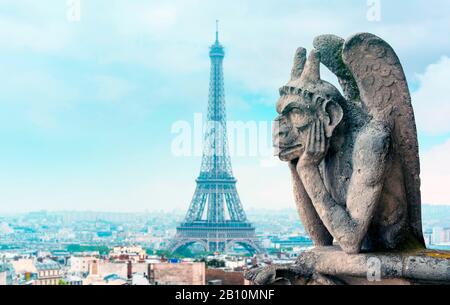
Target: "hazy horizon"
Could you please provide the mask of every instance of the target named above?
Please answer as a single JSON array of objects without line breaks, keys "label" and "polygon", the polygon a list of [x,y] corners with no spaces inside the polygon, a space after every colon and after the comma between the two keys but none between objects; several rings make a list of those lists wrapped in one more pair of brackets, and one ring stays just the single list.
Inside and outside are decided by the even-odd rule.
[{"label": "hazy horizon", "polygon": [[[94,213],[117,214],[135,214],[158,213],[162,213],[167,214],[176,212],[176,214],[181,215],[185,214],[188,210],[171,209],[133,210],[114,211],[100,210],[48,210],[42,209],[40,210],[31,210],[15,212],[0,212],[0,216],[13,215],[35,213],[43,212],[50,213]],[[245,210],[248,214],[255,212],[292,212],[297,213],[295,205],[291,207],[267,208],[257,208],[253,207]],[[450,204],[436,204],[422,203],[422,207],[437,207],[450,208]]]}]

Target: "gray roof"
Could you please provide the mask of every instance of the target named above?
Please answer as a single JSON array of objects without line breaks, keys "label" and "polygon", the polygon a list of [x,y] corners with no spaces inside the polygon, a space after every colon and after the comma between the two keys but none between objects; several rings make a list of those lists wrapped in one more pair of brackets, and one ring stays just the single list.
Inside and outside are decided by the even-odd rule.
[{"label": "gray roof", "polygon": [[49,260],[45,260],[42,262],[36,262],[35,265],[37,270],[53,270],[57,269],[57,270],[61,269],[61,268],[60,264],[52,260],[51,260],[47,259]]}]

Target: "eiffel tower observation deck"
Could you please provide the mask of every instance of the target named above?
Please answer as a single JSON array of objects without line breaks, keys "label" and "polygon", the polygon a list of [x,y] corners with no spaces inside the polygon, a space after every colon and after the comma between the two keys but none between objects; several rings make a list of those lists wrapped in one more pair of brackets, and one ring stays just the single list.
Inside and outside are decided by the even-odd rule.
[{"label": "eiffel tower observation deck", "polygon": [[255,229],[247,219],[236,189],[236,180],[233,175],[230,157],[228,150],[226,126],[226,114],[223,69],[223,61],[225,54],[223,46],[219,42],[219,35],[217,27],[215,43],[210,47],[209,55],[211,63],[209,97],[207,115],[207,122],[205,128],[202,163],[199,176],[196,180],[197,184],[195,192],[184,220],[177,228],[176,235],[170,246],[170,251],[175,252],[198,242],[208,252],[229,252],[238,244],[251,253],[258,253],[262,251],[255,233]]}]

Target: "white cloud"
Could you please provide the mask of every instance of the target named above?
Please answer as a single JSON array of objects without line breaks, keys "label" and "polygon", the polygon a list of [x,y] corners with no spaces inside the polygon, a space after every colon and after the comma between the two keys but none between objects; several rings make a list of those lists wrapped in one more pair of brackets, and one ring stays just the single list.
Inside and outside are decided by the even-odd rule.
[{"label": "white cloud", "polygon": [[[153,35],[157,35],[161,33],[161,31],[166,31],[173,28],[175,26],[177,19],[177,7],[170,5],[165,4],[152,6],[142,4],[134,6],[131,4],[132,9],[130,13],[134,13],[135,18],[133,18],[137,23],[137,25],[141,27],[145,30],[146,29],[152,32]],[[127,7],[130,7],[130,3],[127,2]]]},{"label": "white cloud", "polygon": [[49,24],[45,25],[40,25],[8,19],[3,17],[0,20],[0,46],[3,51],[8,50],[32,50],[38,52],[55,52],[63,49],[68,42],[69,37],[67,32],[63,29]]},{"label": "white cloud", "polygon": [[69,83],[62,80],[52,73],[35,67],[26,67],[22,64],[18,63],[8,63],[3,65],[3,69],[0,73],[0,82],[2,86],[0,97],[0,101],[3,111],[0,115],[2,121],[8,121],[8,113],[7,109],[16,113],[20,113],[23,120],[14,121],[10,127],[14,126],[19,129],[23,128],[24,124],[31,123],[30,127],[35,131],[44,132],[55,132],[61,120],[59,114],[70,111],[79,95],[78,91]]},{"label": "white cloud", "polygon": [[237,185],[237,189],[241,199],[244,209],[255,208],[279,209],[286,208],[295,208],[295,204],[293,196],[291,177],[287,164],[277,161],[275,166],[255,165],[243,165],[236,157],[234,169],[234,173],[238,181]]},{"label": "white cloud", "polygon": [[450,96],[447,94],[450,83],[450,57],[443,56],[437,63],[431,64],[428,66],[423,74],[418,75],[419,83],[419,89],[413,93],[412,98],[413,104],[415,108],[415,112],[418,128],[421,131],[431,134],[444,134],[450,132]]},{"label": "white cloud", "polygon": [[0,52],[20,51],[52,54],[63,51],[73,39],[73,32],[66,18],[66,1],[50,0],[35,1],[33,0],[23,0],[19,1],[9,0],[2,0],[0,6]]},{"label": "white cloud", "polygon": [[97,96],[100,100],[105,101],[118,101],[120,100],[135,89],[135,86],[129,82],[123,79],[118,78],[107,75],[99,75],[94,78],[94,82],[97,89]]},{"label": "white cloud", "polygon": [[422,201],[422,202],[432,204],[450,204],[450,191],[449,193],[450,185],[450,140],[445,143],[437,146],[429,150],[422,155],[421,162]]}]

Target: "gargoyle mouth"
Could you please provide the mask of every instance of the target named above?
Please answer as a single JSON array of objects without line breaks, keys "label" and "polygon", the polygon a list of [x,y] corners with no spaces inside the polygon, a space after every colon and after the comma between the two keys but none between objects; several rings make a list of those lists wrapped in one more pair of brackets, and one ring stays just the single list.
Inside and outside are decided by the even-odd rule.
[{"label": "gargoyle mouth", "polygon": [[293,146],[287,146],[285,147],[277,145],[274,145],[274,156],[277,156],[283,159],[283,157],[287,156],[301,149],[302,145],[300,144]]}]

